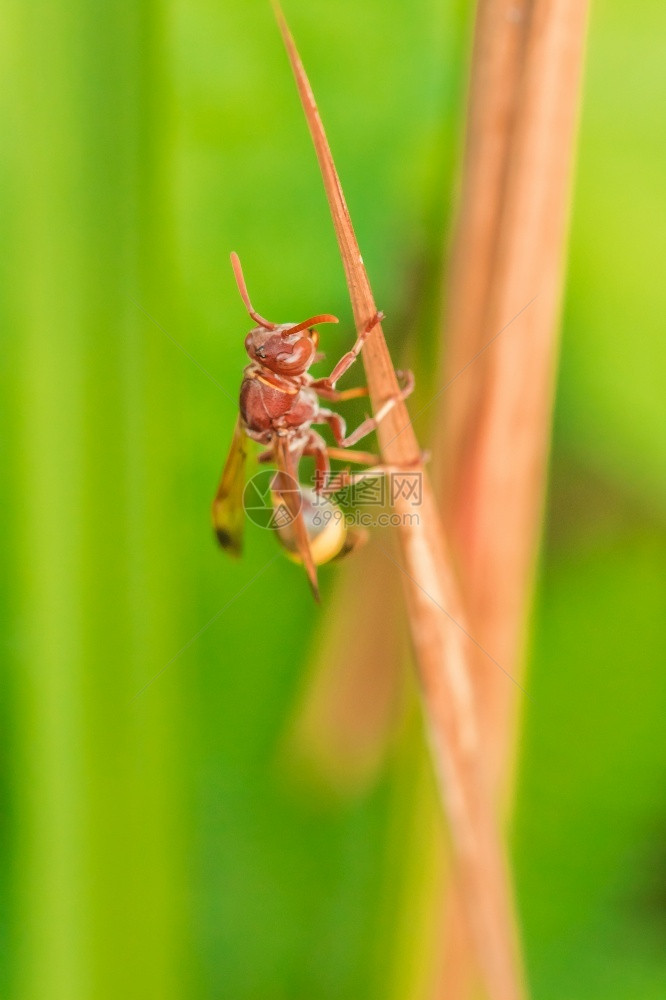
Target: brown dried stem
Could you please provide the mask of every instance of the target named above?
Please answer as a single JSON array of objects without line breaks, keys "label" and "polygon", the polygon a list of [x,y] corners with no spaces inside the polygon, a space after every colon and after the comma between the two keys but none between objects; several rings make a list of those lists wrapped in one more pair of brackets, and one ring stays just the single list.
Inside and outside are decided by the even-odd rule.
[{"label": "brown dried stem", "polygon": [[[405,567],[400,567],[404,575],[411,634],[419,670],[426,717],[440,786],[450,823],[458,871],[477,954],[491,998],[509,1000],[523,996],[520,958],[514,934],[511,899],[505,862],[493,812],[484,785],[479,738],[469,676],[470,649],[463,611],[445,538],[429,481],[421,467],[421,453],[405,407],[401,402],[382,421],[378,433],[383,460],[388,465],[421,470],[423,477],[423,496],[417,524],[406,517],[399,533]],[[377,311],[335,166],[307,76],[281,11],[274,5],[319,161],[345,271],[357,330],[363,331]],[[380,325],[375,326],[362,351],[373,408],[376,412],[386,400],[398,397],[399,387]],[[414,513],[402,497],[396,504],[398,514]]]},{"label": "brown dried stem", "polygon": [[[444,492],[444,509],[461,572],[465,598],[475,636],[512,675],[520,677],[524,629],[538,547],[549,438],[570,182],[586,22],[585,0],[480,0],[472,71],[471,102],[462,199],[453,256],[447,325],[449,340],[447,370],[450,378],[522,310],[519,316],[442,399],[438,422],[445,438],[438,449],[448,476]],[[516,688],[475,656],[473,678],[484,752],[491,788],[496,798],[505,786],[516,711]],[[469,994],[470,954],[460,943],[454,915],[462,905],[452,900],[445,980],[439,996],[456,1000]]]},{"label": "brown dried stem", "polygon": [[469,414],[475,412],[481,372],[487,358],[482,354],[474,363],[474,369],[467,377],[455,378],[484,345],[485,321],[489,286],[493,277],[498,233],[507,171],[509,142],[512,135],[530,0],[479,0],[475,29],[466,129],[466,142],[459,209],[453,251],[448,262],[447,285],[445,384],[454,378],[457,384],[443,398],[446,419],[436,422],[445,443],[436,450],[444,458],[438,470],[440,476],[454,477],[461,466],[467,444],[465,436]]}]

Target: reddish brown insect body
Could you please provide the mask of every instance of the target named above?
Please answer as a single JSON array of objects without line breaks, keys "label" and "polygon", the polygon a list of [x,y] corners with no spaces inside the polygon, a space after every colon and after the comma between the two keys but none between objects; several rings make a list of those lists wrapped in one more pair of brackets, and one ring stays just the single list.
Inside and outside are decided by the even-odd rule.
[{"label": "reddish brown insect body", "polygon": [[[395,403],[396,399],[388,400],[376,415],[365,420],[348,436],[342,415],[321,405],[320,399],[339,401],[367,395],[367,387],[338,391],[335,384],[355,361],[368,334],[382,318],[380,313],[372,317],[350,351],[344,355],[327,378],[315,379],[307,372],[316,358],[319,336],[314,326],[321,323],[338,323],[337,317],[328,314],[318,315],[296,324],[273,324],[257,313],[250,302],[238,257],[232,252],[231,260],[240,293],[250,316],[257,324],[245,338],[245,347],[252,362],[245,369],[240,392],[240,415],[234,439],[213,505],[213,522],[220,545],[236,554],[241,552],[243,516],[241,503],[246,436],[268,447],[258,458],[263,462],[274,461],[278,470],[273,488],[293,518],[291,530],[294,546],[307,571],[314,593],[318,595],[316,571],[307,529],[298,500],[288,483],[297,481],[300,459],[305,455],[314,457],[317,489],[324,488],[330,469],[330,457],[341,458],[340,449],[347,449],[372,431]],[[331,448],[312,427],[317,424],[328,424],[339,448]],[[344,458],[364,464],[374,464],[375,456],[364,453],[344,451]],[[412,373],[407,373],[400,398],[404,399],[413,389]]]}]

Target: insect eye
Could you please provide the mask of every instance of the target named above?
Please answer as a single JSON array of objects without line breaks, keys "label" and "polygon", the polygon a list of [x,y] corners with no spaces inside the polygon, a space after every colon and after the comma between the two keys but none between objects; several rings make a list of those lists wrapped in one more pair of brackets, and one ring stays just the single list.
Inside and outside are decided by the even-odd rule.
[{"label": "insect eye", "polygon": [[255,349],[255,352],[256,356],[263,360],[264,358],[265,360],[265,348],[264,346],[260,346]]}]

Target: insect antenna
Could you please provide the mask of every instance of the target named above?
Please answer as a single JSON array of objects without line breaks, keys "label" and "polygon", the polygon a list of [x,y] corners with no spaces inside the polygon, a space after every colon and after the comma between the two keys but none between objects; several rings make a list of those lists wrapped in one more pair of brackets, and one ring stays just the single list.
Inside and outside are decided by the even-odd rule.
[{"label": "insect antenna", "polygon": [[317,324],[322,323],[337,323],[339,322],[338,318],[330,314],[323,314],[311,317],[283,331],[283,335],[293,334]]},{"label": "insect antenna", "polygon": [[232,266],[240,295],[251,318],[266,329],[273,330],[277,329],[277,324],[270,322],[257,313],[252,306],[247,289],[240,261],[238,256],[235,252],[231,252],[230,257]]}]

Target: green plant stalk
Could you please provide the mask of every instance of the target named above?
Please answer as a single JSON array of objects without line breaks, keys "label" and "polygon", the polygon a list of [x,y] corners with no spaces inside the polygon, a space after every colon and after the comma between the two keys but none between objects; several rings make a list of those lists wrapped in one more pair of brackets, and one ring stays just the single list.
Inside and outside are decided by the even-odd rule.
[{"label": "green plant stalk", "polygon": [[147,247],[165,247],[155,206],[165,195],[154,165],[165,157],[157,130],[159,21],[150,4],[98,9],[77,1],[53,19],[32,4],[15,9],[12,27],[23,59],[15,61],[22,127],[12,156],[17,198],[15,312],[18,319],[18,466],[16,471],[21,659],[18,672],[15,801],[17,831],[14,986],[16,996],[46,1000],[181,995],[178,945],[182,905],[177,760],[172,756],[178,715],[168,686],[138,709],[130,702],[148,671],[166,660],[178,643],[165,612],[171,600],[168,576],[150,571],[169,529],[159,505],[146,495],[146,479],[169,468],[165,372],[141,347],[141,321],[128,296],[145,293],[151,274]]}]

